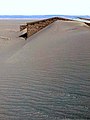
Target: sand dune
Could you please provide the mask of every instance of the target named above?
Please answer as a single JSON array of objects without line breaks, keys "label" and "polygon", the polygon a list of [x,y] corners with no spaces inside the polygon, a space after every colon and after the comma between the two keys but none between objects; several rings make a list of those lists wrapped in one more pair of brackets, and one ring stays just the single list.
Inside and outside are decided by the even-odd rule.
[{"label": "sand dune", "polygon": [[[14,120],[24,119],[41,120],[70,119],[86,119],[90,118],[89,110],[90,102],[89,78],[90,74],[89,68],[90,58],[90,28],[79,22],[70,21],[57,21],[43,29],[27,39],[26,41],[22,38],[18,38],[19,30],[19,25],[23,22],[27,21],[19,21],[14,21],[0,21],[1,26],[0,35],[1,36],[0,41],[0,120],[6,119],[11,120],[16,119]],[[10,37],[10,40],[6,39]]]},{"label": "sand dune", "polygon": [[[83,32],[87,32],[85,31],[89,32],[89,30],[84,23],[71,21],[66,21],[68,22],[62,21],[58,21],[49,26],[37,33],[31,37],[25,42],[23,39],[18,37],[18,33],[19,29],[20,21],[12,21],[13,22],[9,21],[11,22],[9,23],[6,22],[6,27],[3,29],[2,30],[0,33],[0,46],[2,46],[2,49],[4,45],[4,50],[5,52],[5,48],[6,46],[8,50],[8,47],[10,50],[9,45],[11,48],[10,52],[11,50],[12,52],[14,48],[11,46],[15,46],[13,47],[18,48],[19,44],[24,44],[29,43],[27,44],[32,44],[32,41],[31,40],[36,38],[36,40],[38,36],[40,42],[42,43],[45,42],[45,38],[47,41],[47,42],[51,41],[53,39],[60,38],[58,37],[62,38],[64,37],[65,39],[65,35],[69,36],[71,34],[78,34],[78,35],[82,33]],[[14,30],[13,31],[12,29],[13,29],[13,25],[14,26]],[[50,35],[54,34],[53,37]],[[36,42],[34,39],[33,42]],[[46,37],[46,35],[47,36],[47,40]],[[21,49],[23,49],[22,46]],[[12,31],[12,32],[11,33],[11,29]],[[4,41],[5,40],[6,40],[8,41]],[[16,22],[16,24],[14,23]],[[12,26],[12,28],[10,27]],[[6,42],[6,44],[4,43]],[[22,21],[21,22],[22,24]],[[5,27],[5,24],[4,25]],[[10,30],[7,30],[8,29]]]},{"label": "sand dune", "polygon": [[[54,49],[54,44],[55,44],[60,41],[66,41],[68,40],[73,41],[74,37],[78,39],[76,40],[84,41],[82,40],[86,37],[83,38],[83,36],[87,35],[88,40],[89,38],[90,31],[89,29],[84,23],[71,21],[70,22],[68,21],[69,22],[61,21],[57,21],[55,22],[47,27],[40,31],[34,35],[32,37],[28,38],[26,42],[23,41],[22,40],[22,44],[24,42],[24,45],[20,46],[19,50],[14,53],[16,54],[14,54],[8,58],[7,57],[7,62],[10,63],[15,63],[19,62],[20,64],[22,62],[26,63],[33,59],[33,57],[36,57],[36,59],[39,59],[38,56],[40,53],[42,48],[43,47],[41,46],[46,47],[45,50],[47,52],[50,50],[46,49],[48,45],[48,49],[51,45],[52,46],[51,50]],[[38,50],[38,55],[36,55],[37,53]],[[82,39],[79,38],[81,37]],[[43,57],[45,57],[44,55]]]},{"label": "sand dune", "polygon": [[[19,62],[20,61],[23,61],[24,59],[28,60],[33,58],[27,55],[28,54],[33,52],[31,51],[35,51],[35,50],[40,52],[40,48],[41,50],[42,46],[46,46],[44,45],[48,46],[51,45],[52,42],[57,42],[57,40],[61,40],[64,39],[64,40],[68,39],[68,36],[71,36],[70,40],[71,39],[77,36],[81,36],[81,33],[84,37],[84,34],[87,34],[87,38],[89,38],[90,29],[83,23],[79,22],[71,21],[57,21],[40,31],[34,35],[27,39],[27,41],[26,41],[22,38],[20,38],[18,37],[19,33],[19,26],[22,22],[22,20],[20,24],[20,21],[10,21],[6,22],[5,20],[6,26],[6,28],[4,23],[4,27],[0,26],[4,29],[0,29],[2,30],[0,33],[0,45],[2,50],[0,52],[0,56],[4,56],[2,57],[0,57],[0,59],[10,62],[12,59],[15,63],[17,61],[15,60],[20,58]],[[11,33],[12,28],[15,29]],[[29,48],[27,48],[27,46],[31,47],[31,49]],[[18,52],[22,51],[22,54]],[[15,55],[18,54],[18,57]],[[26,53],[24,52],[25,50],[26,52]],[[31,45],[34,44],[36,45]],[[23,22],[25,22],[24,20]],[[11,29],[11,25],[12,27]],[[33,53],[32,55],[34,55]],[[2,21],[1,22],[2,24]],[[35,47],[32,47],[33,46]]]}]

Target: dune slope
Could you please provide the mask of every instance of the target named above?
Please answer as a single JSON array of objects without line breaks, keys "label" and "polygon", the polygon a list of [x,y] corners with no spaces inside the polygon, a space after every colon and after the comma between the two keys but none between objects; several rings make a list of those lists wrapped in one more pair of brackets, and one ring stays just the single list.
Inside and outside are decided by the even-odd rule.
[{"label": "dune slope", "polygon": [[[2,47],[0,50],[0,119],[11,120],[17,120],[21,119],[23,120],[27,119],[38,120],[73,119],[90,119],[89,109],[90,103],[90,80],[89,82],[90,74],[90,29],[78,22],[73,22],[57,21],[32,36],[25,41],[25,40],[18,37],[18,32],[17,28],[18,28],[20,21],[17,26],[16,31],[10,32],[10,40],[7,45],[7,41],[4,43],[1,42],[4,41],[0,38],[1,43]],[[10,25],[17,24],[10,21]],[[8,32],[5,37],[9,36]],[[6,26],[5,29],[6,31]]]}]

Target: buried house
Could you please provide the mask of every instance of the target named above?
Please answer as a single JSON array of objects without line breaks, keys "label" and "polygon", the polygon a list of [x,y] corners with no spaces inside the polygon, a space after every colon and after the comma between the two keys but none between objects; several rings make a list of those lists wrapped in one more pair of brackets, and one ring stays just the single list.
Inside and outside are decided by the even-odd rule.
[{"label": "buried house", "polygon": [[33,22],[30,22],[25,25],[20,25],[20,33],[19,37],[22,37],[26,39],[39,31],[44,28],[56,21],[58,20],[71,21],[73,20],[63,18],[55,17],[51,18],[50,18],[37,21]]}]

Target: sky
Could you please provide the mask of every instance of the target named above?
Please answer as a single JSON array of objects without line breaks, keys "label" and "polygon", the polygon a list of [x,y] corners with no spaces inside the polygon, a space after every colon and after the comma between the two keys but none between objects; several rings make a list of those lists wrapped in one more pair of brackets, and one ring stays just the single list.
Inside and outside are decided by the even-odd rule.
[{"label": "sky", "polygon": [[90,0],[0,0],[0,15],[90,15]]}]

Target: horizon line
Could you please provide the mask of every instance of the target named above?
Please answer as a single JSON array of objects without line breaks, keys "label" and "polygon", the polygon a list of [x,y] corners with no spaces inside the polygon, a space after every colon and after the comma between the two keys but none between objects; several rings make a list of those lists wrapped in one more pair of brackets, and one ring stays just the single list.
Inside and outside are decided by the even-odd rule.
[{"label": "horizon line", "polygon": [[71,15],[67,14],[69,15],[63,14],[58,14],[56,15],[57,14],[53,14],[47,15],[48,14],[42,15],[38,15],[40,14],[36,15],[35,14],[33,15],[21,15],[23,14],[19,15],[15,14],[16,15],[11,15],[7,14],[9,15],[5,14],[4,15],[0,15],[1,16],[54,16],[52,15],[57,16],[59,15],[64,16],[62,15],[69,16],[90,16],[90,15]]}]

